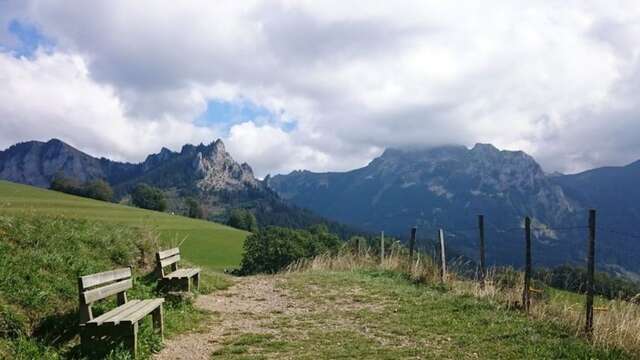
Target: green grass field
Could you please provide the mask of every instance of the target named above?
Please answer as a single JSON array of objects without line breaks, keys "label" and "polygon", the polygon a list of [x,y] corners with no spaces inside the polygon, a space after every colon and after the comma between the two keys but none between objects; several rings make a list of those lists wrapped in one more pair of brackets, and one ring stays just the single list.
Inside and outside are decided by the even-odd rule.
[{"label": "green grass field", "polygon": [[248,233],[231,228],[220,224],[126,206],[93,200],[29,186],[4,181],[0,181],[0,214],[12,215],[27,214],[83,219],[133,226],[148,226],[158,230],[162,246],[167,247],[182,243],[180,247],[184,258],[193,263],[214,270],[221,270],[238,266],[241,258],[243,243]]},{"label": "green grass field", "polygon": [[576,336],[572,330],[558,323],[530,319],[521,312],[507,310],[485,299],[456,294],[439,285],[417,285],[397,272],[372,270],[368,271],[313,271],[281,275],[277,284],[289,294],[302,309],[298,311],[275,311],[267,315],[260,313],[243,315],[243,319],[252,319],[257,324],[245,330],[228,329],[222,345],[214,354],[213,359],[403,359],[629,359],[633,357],[619,349],[592,345],[584,339]]}]

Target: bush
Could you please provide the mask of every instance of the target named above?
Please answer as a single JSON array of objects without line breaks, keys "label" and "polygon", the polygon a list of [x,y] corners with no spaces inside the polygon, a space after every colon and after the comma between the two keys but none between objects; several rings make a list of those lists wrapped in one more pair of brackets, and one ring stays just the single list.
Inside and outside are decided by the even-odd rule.
[{"label": "bush", "polygon": [[187,208],[187,216],[191,218],[201,219],[204,218],[204,212],[202,208],[198,202],[194,199],[189,197],[185,199],[185,204]]},{"label": "bush", "polygon": [[144,183],[138,183],[134,189],[131,193],[131,197],[133,205],[145,209],[153,210],[158,211],[163,211],[166,209],[167,205],[164,195],[160,189],[152,187]]},{"label": "bush", "polygon": [[55,176],[50,185],[50,189],[53,190],[70,194],[74,195],[83,196],[82,184],[74,180],[65,177],[59,174]]},{"label": "bush", "polygon": [[94,199],[104,201],[113,201],[113,191],[110,185],[105,181],[100,179],[89,181],[85,183],[80,183],[72,179],[67,178],[59,174],[52,181],[49,189],[70,194]]},{"label": "bush", "polygon": [[241,263],[240,273],[244,275],[259,273],[276,273],[288,265],[300,259],[313,257],[325,253],[336,253],[340,245],[340,240],[335,234],[329,233],[325,226],[315,226],[307,230],[299,230],[277,227],[269,227],[259,231],[250,236],[245,240],[243,257]]},{"label": "bush", "polygon": [[248,210],[239,208],[232,210],[226,225],[239,229],[244,230],[251,232],[255,232],[258,231],[258,226],[256,218],[253,213]]},{"label": "bush", "polygon": [[89,182],[85,184],[84,189],[85,187],[85,196],[91,198],[98,200],[105,201],[112,201],[113,197],[113,191],[109,184],[106,181],[98,179],[99,180],[94,180]]}]

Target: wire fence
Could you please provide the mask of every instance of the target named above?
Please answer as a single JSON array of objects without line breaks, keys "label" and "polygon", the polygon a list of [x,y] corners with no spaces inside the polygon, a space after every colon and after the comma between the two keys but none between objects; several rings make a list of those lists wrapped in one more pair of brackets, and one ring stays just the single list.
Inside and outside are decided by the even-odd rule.
[{"label": "wire fence", "polygon": [[[532,268],[532,258],[531,247],[536,239],[550,238],[555,240],[579,237],[585,240],[583,248],[579,250],[581,255],[586,254],[586,264],[587,273],[585,306],[586,310],[585,332],[590,335],[593,331],[593,320],[595,277],[596,233],[601,236],[612,235],[640,241],[640,234],[621,230],[615,221],[607,221],[596,225],[596,210],[590,210],[588,219],[582,225],[574,221],[562,224],[548,224],[535,219],[524,218],[522,223],[514,226],[505,226],[504,222],[499,224],[488,221],[484,216],[480,215],[476,224],[458,224],[448,227],[444,225],[438,226],[432,225],[422,228],[420,233],[433,235],[433,237],[423,235],[419,242],[415,237],[415,226],[412,230],[412,237],[409,243],[411,253],[415,250],[430,253],[436,262],[442,262],[442,272],[444,273],[446,259],[444,255],[445,243],[457,238],[470,238],[476,240],[466,244],[468,252],[469,246],[477,247],[475,259],[480,261],[475,263],[475,269],[476,279],[484,286],[486,270],[485,257],[487,250],[495,250],[494,243],[507,244],[512,248],[515,244],[514,239],[521,238],[526,249],[524,261],[525,275],[522,303],[527,310],[530,297],[530,291],[539,291],[530,287]],[[627,217],[619,216],[614,219],[630,219]],[[440,231],[444,231],[443,235],[438,236]]]}]

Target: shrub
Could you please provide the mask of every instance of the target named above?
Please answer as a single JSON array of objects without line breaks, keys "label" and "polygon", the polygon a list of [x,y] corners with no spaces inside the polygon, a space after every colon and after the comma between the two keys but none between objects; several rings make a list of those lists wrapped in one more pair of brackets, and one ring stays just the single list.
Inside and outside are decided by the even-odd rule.
[{"label": "shrub", "polygon": [[334,234],[329,233],[325,226],[315,226],[307,230],[297,230],[279,227],[269,227],[253,234],[245,240],[243,257],[241,263],[240,273],[245,275],[259,273],[275,273],[297,260],[304,258],[310,258],[327,252],[334,253],[339,249],[340,239]]},{"label": "shrub", "polygon": [[194,199],[190,197],[185,199],[185,204],[187,207],[187,213],[188,217],[193,218],[200,219],[204,218],[204,212],[202,208],[198,202]]},{"label": "shrub", "polygon": [[256,218],[252,212],[248,210],[239,208],[232,210],[226,225],[239,229],[244,230],[251,232],[255,232],[258,230],[258,226]]},{"label": "shrub", "polygon": [[80,183],[72,179],[67,178],[60,174],[57,174],[50,184],[50,189],[53,190],[79,196],[91,198],[103,201],[113,201],[113,191],[110,185],[105,181],[100,179],[89,181],[85,183]]},{"label": "shrub", "polygon": [[50,189],[53,190],[79,196],[85,196],[82,188],[82,184],[74,180],[67,178],[60,174],[55,176],[50,185]]},{"label": "shrub", "polygon": [[109,184],[106,181],[98,179],[99,180],[95,180],[87,182],[84,187],[85,196],[91,198],[98,200],[105,201],[112,201],[113,197],[113,191]]},{"label": "shrub", "polygon": [[160,189],[152,187],[144,183],[138,183],[131,193],[131,197],[133,205],[141,208],[158,211],[163,211],[166,209],[167,205],[164,195]]}]

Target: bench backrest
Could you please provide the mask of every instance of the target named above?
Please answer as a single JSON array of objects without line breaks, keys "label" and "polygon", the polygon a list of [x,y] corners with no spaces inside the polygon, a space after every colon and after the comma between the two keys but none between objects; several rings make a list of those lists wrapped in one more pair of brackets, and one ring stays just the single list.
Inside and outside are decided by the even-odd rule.
[{"label": "bench backrest", "polygon": [[123,305],[127,300],[125,291],[133,287],[131,267],[129,267],[78,277],[80,322],[82,324],[93,319],[91,307],[93,303],[113,295],[117,295],[117,305]]},{"label": "bench backrest", "polygon": [[156,270],[159,277],[164,277],[165,275],[164,268],[170,266],[172,271],[176,271],[178,268],[178,263],[180,260],[180,251],[178,247],[167,250],[156,252]]}]

